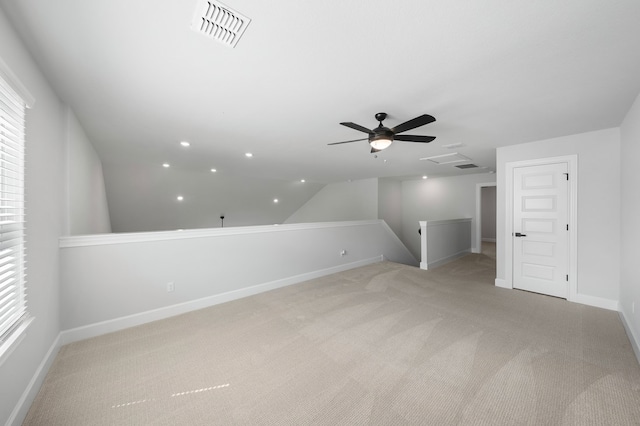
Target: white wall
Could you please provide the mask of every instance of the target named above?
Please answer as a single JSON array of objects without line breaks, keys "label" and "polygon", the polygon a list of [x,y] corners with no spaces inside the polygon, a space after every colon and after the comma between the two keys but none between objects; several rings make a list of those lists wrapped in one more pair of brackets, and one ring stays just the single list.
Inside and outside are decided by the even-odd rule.
[{"label": "white wall", "polygon": [[[529,143],[497,148],[497,206],[505,206],[505,166],[507,162],[578,154],[578,205],[577,209],[578,223],[578,278],[578,294],[614,301],[619,300],[620,286],[620,135],[619,129],[614,128]],[[505,232],[505,207],[497,209],[497,279],[505,280],[505,254],[504,250]]]},{"label": "white wall", "polygon": [[[0,424],[4,424],[16,416],[19,424],[27,411],[13,412],[19,406],[24,393],[59,334],[59,306],[58,239],[62,232],[64,218],[66,214],[63,189],[66,181],[63,166],[65,148],[64,137],[64,108],[18,38],[4,12],[0,8],[0,57],[34,97],[36,103],[26,114],[26,177],[25,186],[27,207],[26,216],[26,238],[28,270],[27,283],[28,311],[36,318],[27,330],[26,337],[0,367]],[[25,395],[27,409],[34,394]],[[35,391],[40,386],[36,382]]]},{"label": "white wall", "polygon": [[[637,162],[640,157],[640,94],[626,116],[621,128],[621,251],[620,309],[635,341],[636,355],[640,361],[640,271],[638,267],[640,233],[640,175]],[[632,309],[632,303],[635,303],[635,314]]]},{"label": "white wall", "polygon": [[[319,274],[336,272],[338,268],[378,259],[382,256],[394,262],[409,263],[412,256],[382,220],[355,222],[340,222],[233,228],[157,233],[117,234],[106,236],[69,237],[61,240],[61,316],[63,330],[74,329],[70,335],[88,337],[78,326],[105,332],[103,321],[111,322],[114,327],[135,325],[136,319],[157,319],[158,310],[166,309],[167,315],[176,314],[175,305],[182,304],[185,310],[251,294],[256,288],[262,291],[311,278]],[[167,293],[166,288],[167,282],[175,282],[175,292]],[[137,318],[123,318],[133,315]]]},{"label": "white wall", "polygon": [[378,218],[378,178],[371,178],[346,182],[328,184],[318,192],[308,201],[287,219],[283,223],[306,223],[335,221],[368,220]]},{"label": "white wall", "polygon": [[475,227],[478,226],[475,221],[476,211],[476,188],[478,183],[490,183],[495,182],[495,175],[484,173],[450,177],[434,178],[406,181],[402,182],[402,213],[403,217],[402,230],[402,241],[416,257],[420,259],[420,248],[419,221],[472,218],[472,247],[476,247]]},{"label": "white wall", "polygon": [[490,186],[488,187],[481,187],[481,238],[483,239],[495,241],[496,235],[496,186]]},{"label": "white wall", "polygon": [[66,108],[67,173],[68,209],[68,221],[66,233],[72,235],[111,233],[111,228],[101,161],[81,125],[70,108]]},{"label": "white wall", "polygon": [[399,180],[384,178],[378,178],[378,218],[384,220],[400,239],[402,236],[402,184]]}]

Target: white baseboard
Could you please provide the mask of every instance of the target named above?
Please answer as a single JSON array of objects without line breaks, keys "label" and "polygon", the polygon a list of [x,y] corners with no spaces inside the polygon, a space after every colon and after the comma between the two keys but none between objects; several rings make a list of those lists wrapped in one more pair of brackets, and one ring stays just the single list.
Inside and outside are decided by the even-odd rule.
[{"label": "white baseboard", "polygon": [[[572,302],[605,309],[615,311],[619,311],[619,302],[615,300],[607,299],[593,296],[578,294],[570,301]],[[506,279],[496,278],[495,281],[495,286],[501,288],[512,289],[513,287],[507,283]]]},{"label": "white baseboard", "polygon": [[471,253],[471,249],[467,249],[462,251],[438,260],[431,262],[420,262],[420,268],[426,270],[441,266],[454,260],[464,256]]},{"label": "white baseboard", "polygon": [[51,346],[44,358],[35,372],[34,375],[19,400],[7,421],[5,426],[17,426],[21,424],[26,416],[30,407],[34,400],[61,346],[60,333]]},{"label": "white baseboard", "polygon": [[382,261],[383,255],[375,257],[298,275],[257,285],[186,302],[114,319],[62,331],[60,338],[62,345],[144,324],[212,306],[234,300],[298,283],[336,273]]},{"label": "white baseboard", "polygon": [[508,289],[512,289],[512,286],[508,284],[506,280],[505,279],[497,278],[495,280],[495,286],[498,287]]},{"label": "white baseboard", "polygon": [[628,337],[632,346],[634,352],[639,364],[640,364],[640,338],[634,334],[633,330],[630,325],[630,323],[627,319],[626,313],[622,310],[620,310],[619,315]]},{"label": "white baseboard", "polygon": [[592,296],[581,294],[576,294],[574,299],[570,301],[599,308],[607,309],[608,310],[619,311],[619,302],[615,300],[608,299]]}]

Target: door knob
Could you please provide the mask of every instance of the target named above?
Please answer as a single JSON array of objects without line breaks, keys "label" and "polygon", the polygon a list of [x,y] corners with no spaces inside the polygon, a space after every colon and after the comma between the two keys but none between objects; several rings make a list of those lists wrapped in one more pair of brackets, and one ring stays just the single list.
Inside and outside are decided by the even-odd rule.
[{"label": "door knob", "polygon": [[516,232],[515,235],[515,237],[526,237],[526,234],[523,234],[519,232]]}]

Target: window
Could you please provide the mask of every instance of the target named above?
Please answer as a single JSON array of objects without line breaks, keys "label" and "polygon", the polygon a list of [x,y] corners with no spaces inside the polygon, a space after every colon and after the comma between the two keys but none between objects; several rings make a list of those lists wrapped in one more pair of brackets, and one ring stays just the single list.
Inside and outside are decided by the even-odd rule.
[{"label": "window", "polygon": [[25,265],[24,228],[25,217],[24,182],[25,133],[24,128],[26,103],[12,88],[0,72],[0,356],[8,352],[29,323],[26,307],[25,282]]}]

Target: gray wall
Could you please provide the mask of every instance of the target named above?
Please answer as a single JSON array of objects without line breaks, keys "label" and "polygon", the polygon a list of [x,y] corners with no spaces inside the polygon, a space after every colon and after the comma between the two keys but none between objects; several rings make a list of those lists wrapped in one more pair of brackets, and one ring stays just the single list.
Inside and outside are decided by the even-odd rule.
[{"label": "gray wall", "polygon": [[[578,244],[578,294],[616,301],[619,300],[620,286],[620,163],[620,130],[615,128],[529,143],[497,148],[497,167],[498,181],[497,206],[505,206],[505,164],[508,162],[578,154],[578,204],[577,208],[578,224],[577,236]],[[505,232],[505,207],[497,209],[497,279],[505,279],[505,254],[504,250]]]},{"label": "gray wall", "polygon": [[420,237],[418,233],[419,221],[467,218],[472,218],[472,247],[476,247],[475,237],[476,193],[478,183],[490,183],[495,182],[495,174],[482,173],[469,175],[404,181],[402,185],[402,204],[403,223],[402,227],[403,233],[402,240],[416,257],[420,259]]},{"label": "gray wall", "polygon": [[3,10],[0,8],[0,58],[36,100],[34,106],[26,111],[26,168],[25,188],[27,205],[26,218],[26,257],[28,268],[26,282],[28,311],[35,318],[29,327],[24,338],[0,366],[0,424],[21,422],[38,390],[41,382],[58,348],[57,344],[61,329],[60,322],[59,238],[70,233],[109,232],[110,228],[100,161],[72,111],[61,102],[15,33]]},{"label": "gray wall", "polygon": [[[61,268],[62,283],[60,300],[62,305],[62,328],[67,330],[130,316],[216,296],[243,293],[252,287],[272,283],[277,286],[281,280],[309,279],[308,274],[320,271],[330,271],[339,266],[372,259],[382,256],[388,260],[404,263],[412,262],[411,255],[392,232],[379,220],[373,221],[230,228],[210,230],[158,233],[121,234],[101,237],[70,237],[62,241]],[[167,293],[166,287],[167,282],[174,282],[175,292]]]},{"label": "gray wall", "polygon": [[472,247],[476,247],[475,236],[476,192],[478,183],[495,183],[495,174],[482,173],[460,176],[416,180],[398,181],[391,179],[370,179],[330,184],[321,190],[300,209],[287,219],[286,223],[320,222],[342,220],[360,220],[378,218],[385,221],[410,251],[416,260],[421,258],[420,248],[419,221],[447,219],[472,218]]},{"label": "gray wall", "polygon": [[[640,157],[640,94],[626,117],[621,127],[621,240],[621,263],[620,308],[635,338],[636,350],[640,344],[640,270],[638,266],[638,244],[640,240],[640,223],[638,219],[640,215],[640,174],[638,170],[637,162]],[[635,302],[635,314],[631,307]],[[637,355],[640,361],[640,350]]]},{"label": "gray wall", "polygon": [[283,223],[305,223],[339,221],[378,219],[378,178],[370,178],[345,182],[328,184],[318,192],[301,207],[287,218]]},{"label": "gray wall", "polygon": [[380,178],[378,181],[378,218],[385,221],[398,237],[402,237],[402,185],[401,181],[387,178]]},{"label": "gray wall", "polygon": [[[325,185],[319,183],[256,178],[249,176],[235,175],[232,170],[221,169],[213,174],[207,166],[198,170],[183,168],[174,162],[167,170],[159,163],[149,164],[118,164],[105,168],[105,178],[112,228],[113,232],[142,232],[221,227],[220,215],[225,214],[224,227],[281,224]],[[177,194],[185,198],[181,203],[176,200]],[[277,204],[272,201],[277,198]]]},{"label": "gray wall", "polygon": [[[27,280],[28,310],[35,318],[24,339],[0,367],[0,424],[4,424],[10,418],[22,395],[60,332],[59,317],[59,262],[58,239],[62,233],[66,209],[64,197],[65,173],[63,166],[65,148],[64,133],[64,108],[18,38],[4,12],[0,9],[0,56],[36,100],[34,107],[26,112],[26,178],[25,187],[27,204],[26,219],[26,234],[28,273]],[[19,419],[27,413],[17,413]]]},{"label": "gray wall", "polygon": [[71,109],[66,107],[66,114],[68,198],[68,226],[65,233],[71,235],[110,233],[111,227],[103,174],[102,163],[84,130]]}]

